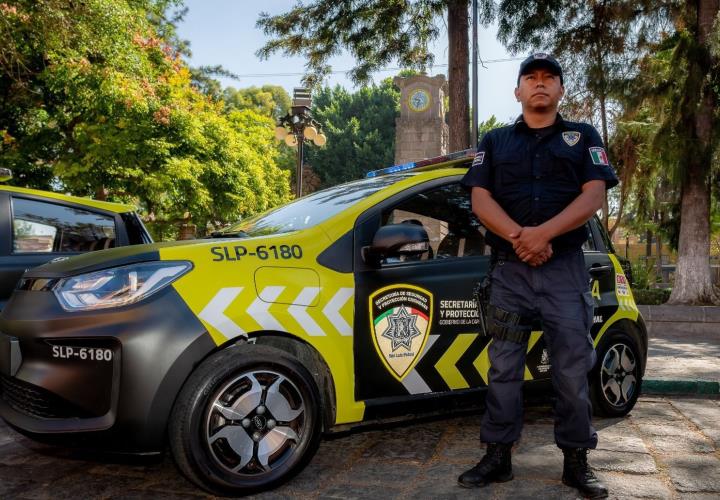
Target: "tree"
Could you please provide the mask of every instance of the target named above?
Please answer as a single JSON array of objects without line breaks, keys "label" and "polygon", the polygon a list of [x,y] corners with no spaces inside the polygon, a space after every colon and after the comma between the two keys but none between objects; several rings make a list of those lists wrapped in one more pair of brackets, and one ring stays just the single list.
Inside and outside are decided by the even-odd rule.
[{"label": "tree", "polygon": [[282,86],[272,85],[264,85],[261,87],[251,87],[240,89],[236,89],[232,87],[226,87],[222,93],[222,98],[226,110],[241,109],[251,109],[262,115],[278,120],[288,112],[291,106],[291,99],[287,92]]},{"label": "tree", "polygon": [[354,93],[338,86],[333,88],[325,87],[313,95],[313,115],[321,124],[328,139],[325,147],[321,148],[310,147],[306,149],[306,160],[320,179],[322,188],[362,177],[370,170],[381,168],[392,165],[394,160],[395,128],[395,120],[398,115],[400,93],[393,85],[391,79],[385,79],[378,85],[366,86]]},{"label": "tree", "polygon": [[[348,50],[358,63],[348,74],[356,84],[368,83],[371,73],[397,60],[402,67],[424,70],[432,65],[434,58],[428,47],[439,35],[438,23],[447,13],[449,44],[449,85],[450,105],[449,116],[450,150],[461,150],[469,147],[469,117],[468,86],[469,78],[468,35],[468,0],[371,0],[364,2],[325,0],[313,0],[305,5],[299,4],[286,13],[274,17],[263,12],[257,24],[266,34],[275,37],[257,52],[263,59],[278,51],[293,56],[304,56],[307,60],[306,85],[318,85],[331,70],[327,60],[342,50]],[[479,0],[482,22],[490,22],[493,11],[493,0]]]},{"label": "tree", "polygon": [[39,3],[28,0],[9,5],[0,2],[0,34],[5,42],[0,48],[0,165],[13,167],[17,174],[15,183],[31,187],[58,188],[78,194],[140,204],[144,210],[162,220],[175,220],[187,211],[202,229],[212,221],[227,222],[271,207],[289,198],[287,176],[276,164],[277,150],[272,140],[273,120],[248,110],[225,113],[223,105],[208,98],[192,85],[192,74],[177,52],[158,36],[156,26],[147,20],[155,3],[138,1],[94,0],[71,2],[55,0]]},{"label": "tree", "polygon": [[666,69],[669,79],[663,89],[668,111],[658,135],[658,145],[668,152],[675,152],[680,170],[677,174],[681,191],[680,226],[678,257],[674,286],[669,303],[697,304],[720,303],[720,293],[712,284],[709,259],[710,241],[710,208],[712,172],[720,135],[720,117],[716,111],[720,101],[720,58],[711,49],[712,35],[720,26],[717,20],[720,4],[719,0],[696,0],[690,2],[678,15],[671,60]]},{"label": "tree", "polygon": [[[658,15],[654,14],[638,18],[638,13],[646,2],[630,0],[608,2],[603,0],[580,2],[569,0],[501,0],[498,8],[499,30],[498,38],[514,53],[524,50],[534,50],[543,49],[551,52],[564,64],[566,93],[563,108],[571,117],[598,123],[606,147],[610,147],[610,123],[613,117],[612,109],[619,111],[613,97],[620,82],[635,72],[634,62],[648,37],[658,37],[660,29],[656,22]],[[606,228],[613,229],[608,227],[609,208],[606,196],[603,208],[603,221]],[[620,207],[624,204],[621,193]]]}]

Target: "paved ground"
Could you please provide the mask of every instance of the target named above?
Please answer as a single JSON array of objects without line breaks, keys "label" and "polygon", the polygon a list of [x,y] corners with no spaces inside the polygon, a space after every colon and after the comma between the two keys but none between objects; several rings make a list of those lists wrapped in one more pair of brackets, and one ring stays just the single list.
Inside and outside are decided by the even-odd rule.
[{"label": "paved ground", "polygon": [[[578,496],[559,481],[562,465],[561,454],[552,441],[552,421],[549,408],[535,408],[527,411],[524,435],[514,454],[515,481],[479,490],[465,490],[456,485],[456,476],[477,461],[481,453],[478,441],[480,416],[472,415],[355,433],[325,441],[309,466],[290,483],[260,498],[465,498],[482,497],[498,499],[572,499]],[[590,455],[591,462],[611,489],[611,498],[720,499],[720,399],[706,399],[643,397],[630,416],[619,419],[597,419],[596,423],[600,436],[600,447]],[[36,444],[0,425],[0,498],[46,499],[83,498],[143,498],[176,499],[201,497],[203,493],[181,477],[170,460],[143,464],[134,459],[105,459]]]},{"label": "paved ground", "polygon": [[649,343],[648,362],[645,379],[720,381],[720,331],[712,333],[706,332],[694,332],[679,328],[654,328],[650,335]]}]

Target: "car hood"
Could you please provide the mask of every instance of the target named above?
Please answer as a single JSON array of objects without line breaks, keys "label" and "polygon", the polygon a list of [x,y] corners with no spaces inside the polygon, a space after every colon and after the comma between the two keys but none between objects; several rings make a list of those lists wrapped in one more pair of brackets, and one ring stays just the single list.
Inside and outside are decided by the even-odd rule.
[{"label": "car hood", "polygon": [[61,278],[134,263],[160,260],[160,249],[170,247],[191,246],[209,242],[206,240],[190,240],[186,241],[147,244],[127,246],[87,253],[66,258],[62,257],[30,270],[23,275],[27,278]]}]

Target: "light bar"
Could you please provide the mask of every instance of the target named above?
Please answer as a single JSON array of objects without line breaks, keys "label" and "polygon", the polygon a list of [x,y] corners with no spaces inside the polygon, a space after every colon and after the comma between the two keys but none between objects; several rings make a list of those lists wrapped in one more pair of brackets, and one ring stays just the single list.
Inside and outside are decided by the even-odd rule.
[{"label": "light bar", "polygon": [[412,169],[416,167],[415,161],[402,164],[396,165],[377,170],[370,171],[366,174],[366,178],[371,178],[376,177],[382,175],[390,174]]},{"label": "light bar", "polygon": [[441,164],[454,161],[459,163],[465,160],[474,158],[476,151],[475,147],[464,150],[423,160],[395,165],[381,169],[371,171],[366,174],[366,178],[371,178],[384,175]]}]

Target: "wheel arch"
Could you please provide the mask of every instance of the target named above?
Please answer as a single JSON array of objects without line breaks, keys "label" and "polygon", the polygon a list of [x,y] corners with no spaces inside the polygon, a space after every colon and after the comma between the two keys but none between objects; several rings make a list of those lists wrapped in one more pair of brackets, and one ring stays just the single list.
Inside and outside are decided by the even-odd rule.
[{"label": "wheel arch", "polygon": [[642,317],[639,314],[637,321],[633,321],[627,318],[621,318],[611,324],[604,333],[598,344],[599,345],[608,335],[612,330],[622,331],[631,336],[637,343],[640,348],[643,355],[641,359],[641,374],[644,376],[647,363],[648,341],[647,331]]},{"label": "wheel arch", "polygon": [[206,356],[207,357],[214,353],[225,349],[233,345],[245,343],[252,343],[276,348],[294,356],[306,367],[311,374],[320,392],[323,432],[327,431],[334,426],[337,409],[336,405],[335,386],[331,372],[327,363],[317,349],[305,341],[289,333],[280,331],[258,331],[249,333],[247,337],[236,337],[220,345]]}]

